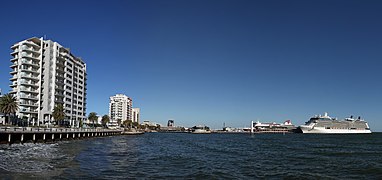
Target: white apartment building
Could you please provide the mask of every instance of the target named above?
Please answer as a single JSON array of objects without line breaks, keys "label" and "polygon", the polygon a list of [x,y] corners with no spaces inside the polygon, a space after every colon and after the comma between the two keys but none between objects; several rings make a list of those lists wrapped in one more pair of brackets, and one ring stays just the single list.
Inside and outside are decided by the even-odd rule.
[{"label": "white apartment building", "polygon": [[113,96],[110,97],[109,110],[110,124],[117,124],[118,120],[122,121],[121,122],[121,123],[126,120],[131,120],[132,122],[132,99],[129,97],[125,95],[121,94],[115,94],[117,95]]},{"label": "white apartment building", "polygon": [[140,108],[132,108],[132,122],[137,122],[139,125],[140,113]]},{"label": "white apartment building", "polygon": [[15,114],[19,117],[27,120],[34,125],[41,125],[45,123],[53,121],[52,113],[55,106],[61,103],[65,110],[66,116],[65,120],[73,127],[78,127],[81,120],[84,121],[86,118],[86,82],[87,78],[86,69],[86,65],[82,59],[73,55],[68,48],[63,47],[59,43],[41,38],[34,37],[14,44],[11,48],[14,52],[11,52],[12,59],[11,72],[11,94],[15,95],[19,103],[19,111]]}]

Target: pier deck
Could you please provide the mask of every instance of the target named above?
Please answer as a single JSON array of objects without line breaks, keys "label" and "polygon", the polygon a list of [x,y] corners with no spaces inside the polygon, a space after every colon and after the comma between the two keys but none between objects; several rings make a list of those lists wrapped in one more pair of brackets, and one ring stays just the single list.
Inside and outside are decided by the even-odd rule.
[{"label": "pier deck", "polygon": [[69,140],[74,139],[95,137],[106,136],[121,135],[122,130],[101,129],[79,128],[52,128],[30,127],[0,127],[0,143],[4,144],[5,143],[11,144],[13,143],[17,143],[34,142],[32,143],[41,142],[50,142],[58,140]]}]

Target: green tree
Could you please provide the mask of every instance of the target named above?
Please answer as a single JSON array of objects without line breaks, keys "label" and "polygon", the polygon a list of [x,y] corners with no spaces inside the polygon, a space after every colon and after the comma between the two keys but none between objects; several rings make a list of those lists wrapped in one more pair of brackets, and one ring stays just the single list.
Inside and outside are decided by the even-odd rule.
[{"label": "green tree", "polygon": [[15,119],[16,115],[16,112],[19,108],[16,97],[10,94],[4,94],[0,99],[0,112],[4,113],[6,117],[5,122],[5,124],[9,124],[9,118],[11,114],[13,114]]},{"label": "green tree", "polygon": [[62,104],[58,104],[54,107],[52,115],[54,119],[60,127],[62,125],[62,121],[64,120],[66,115],[64,111],[64,108]]},{"label": "green tree", "polygon": [[89,120],[93,122],[93,127],[96,127],[94,125],[94,121],[98,120],[98,118],[97,113],[93,112],[91,112],[88,117]]},{"label": "green tree", "polygon": [[106,124],[110,122],[110,117],[108,115],[104,115],[103,117],[102,115],[102,120],[101,121],[103,126],[106,127]]}]

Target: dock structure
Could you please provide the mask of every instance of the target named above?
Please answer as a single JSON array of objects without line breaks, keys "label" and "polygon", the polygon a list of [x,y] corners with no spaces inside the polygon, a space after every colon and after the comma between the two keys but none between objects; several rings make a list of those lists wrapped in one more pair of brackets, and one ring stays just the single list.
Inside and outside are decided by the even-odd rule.
[{"label": "dock structure", "polygon": [[0,127],[0,144],[26,143],[53,142],[55,141],[68,140],[96,137],[109,136],[121,135],[122,130],[100,129],[93,129],[71,128],[51,128],[29,127]]}]

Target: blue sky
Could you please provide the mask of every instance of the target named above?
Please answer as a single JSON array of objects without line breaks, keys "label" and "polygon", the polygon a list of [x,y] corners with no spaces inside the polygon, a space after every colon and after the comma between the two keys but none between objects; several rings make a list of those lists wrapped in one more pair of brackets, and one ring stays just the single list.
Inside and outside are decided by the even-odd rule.
[{"label": "blue sky", "polygon": [[373,131],[382,131],[382,70],[382,10],[382,1],[273,1],[224,1],[220,0],[170,1],[122,1],[111,0],[105,1],[5,1],[0,6],[1,39],[0,44],[0,88],[5,92],[9,92],[10,52],[10,45],[27,38],[45,36],[71,49],[73,54],[82,57],[87,64],[88,80],[88,113],[94,111],[101,115],[108,113],[109,97],[118,93],[123,93],[133,98],[133,106],[141,108],[141,120],[149,120],[164,124],[170,119],[174,119],[176,125],[190,126],[203,124],[216,128],[221,128],[224,122],[231,127],[248,127],[251,120],[282,122],[290,118],[294,124],[302,124],[313,115],[328,112],[335,117],[342,118],[350,115],[361,116],[367,119]]}]

